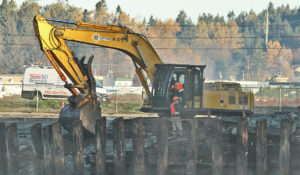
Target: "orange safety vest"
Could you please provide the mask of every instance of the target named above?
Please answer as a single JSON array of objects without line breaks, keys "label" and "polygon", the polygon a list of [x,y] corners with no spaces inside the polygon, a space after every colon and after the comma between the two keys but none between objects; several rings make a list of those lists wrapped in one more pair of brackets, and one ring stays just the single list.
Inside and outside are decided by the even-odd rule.
[{"label": "orange safety vest", "polygon": [[[183,89],[183,88],[182,84],[178,82],[176,86],[176,90],[178,90],[178,91]],[[174,85],[171,85],[171,90],[175,89],[174,88]]]},{"label": "orange safety vest", "polygon": [[183,88],[182,84],[178,82],[177,85],[176,89],[178,90],[182,90]]}]

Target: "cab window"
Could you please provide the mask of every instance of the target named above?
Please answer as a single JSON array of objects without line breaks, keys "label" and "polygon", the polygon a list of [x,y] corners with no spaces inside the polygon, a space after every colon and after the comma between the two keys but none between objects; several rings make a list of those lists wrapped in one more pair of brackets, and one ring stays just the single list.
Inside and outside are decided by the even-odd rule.
[{"label": "cab window", "polygon": [[175,72],[172,77],[173,77],[173,80],[180,83],[184,86],[185,80],[185,74],[180,72],[181,73],[177,73]]},{"label": "cab window", "polygon": [[98,81],[96,79],[96,87],[101,88],[103,88],[102,84]]}]

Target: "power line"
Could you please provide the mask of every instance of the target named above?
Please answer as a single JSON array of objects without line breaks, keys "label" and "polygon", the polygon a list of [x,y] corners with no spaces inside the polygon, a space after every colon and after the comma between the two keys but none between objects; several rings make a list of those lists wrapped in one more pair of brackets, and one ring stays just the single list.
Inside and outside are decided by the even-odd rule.
[{"label": "power line", "polygon": [[[182,28],[187,27],[198,27],[198,24],[184,24],[184,25],[177,23],[179,24],[172,24],[168,25],[162,24],[153,25],[143,24],[122,24],[122,26],[131,27],[177,27],[177,26]],[[266,25],[264,24],[231,24],[221,23],[220,21],[221,26],[232,27],[241,27],[239,28],[245,27],[243,28],[252,27],[263,27]],[[287,25],[288,24],[283,24],[279,23],[269,24],[270,27],[274,26],[300,26],[300,21],[295,23],[291,23],[288,20],[289,24]],[[215,26],[218,22],[215,22],[214,21],[205,24],[210,25],[212,22]],[[0,21],[9,21],[5,19],[4,19],[0,19]],[[23,20],[26,21],[33,21],[31,20]],[[112,24],[107,24],[110,25],[114,25]]]},{"label": "power line", "polygon": [[[265,35],[260,35],[262,36],[216,36],[212,37],[208,36],[193,36],[189,37],[183,36],[161,36],[155,37],[147,36],[148,39],[191,39],[189,40],[198,39],[241,39],[258,38],[265,38]],[[300,37],[300,35],[287,35],[275,36],[273,32],[273,36],[271,35],[269,35],[269,38],[296,38]],[[18,34],[17,34],[0,34],[0,36],[17,36],[24,37],[22,36],[29,37],[36,37],[37,35]],[[278,33],[277,33],[278,35],[280,34]]]},{"label": "power line", "polygon": [[[240,36],[242,37],[236,36],[224,36],[224,37],[222,36],[218,37],[220,36],[214,37],[205,36],[189,37],[179,37],[181,36],[177,37],[175,36],[173,37],[146,37],[149,39],[236,39],[257,38],[265,38],[265,36]],[[296,35],[292,36],[293,35],[289,36],[269,36],[269,38],[275,37],[284,38],[293,38],[300,37],[300,35]]]},{"label": "power line", "polygon": [[40,45],[29,44],[21,43],[0,43],[2,45],[7,45],[20,46],[27,46],[40,47]]},{"label": "power line", "polygon": [[32,36],[36,37],[37,35],[23,34],[10,34],[4,33],[0,33],[1,36],[27,36],[34,37]]},{"label": "power line", "polygon": [[[251,48],[251,47],[244,48],[236,47],[225,47],[221,48],[203,47],[197,47],[193,48],[179,47],[170,48],[166,47],[157,47],[153,49],[162,50],[184,50],[188,49],[195,50],[260,50],[275,49],[273,50],[280,49],[284,49],[282,48],[273,48],[255,47]],[[40,47],[40,45],[29,44],[19,43],[21,44],[15,43],[0,43],[0,44],[5,45],[23,46],[38,47]],[[89,47],[85,46],[76,46],[72,45],[67,47],[80,48],[102,48],[101,46],[97,47],[93,46]],[[300,47],[296,47],[292,48],[285,48],[288,49],[296,49],[300,48]]]},{"label": "power line", "polygon": [[[140,26],[151,27],[159,26],[157,27],[166,26],[177,26],[192,27],[196,27],[199,22],[198,22],[195,24],[180,24],[180,23],[164,25],[166,24],[158,24],[150,25],[146,23],[147,24],[122,24],[122,26],[131,26],[136,27]],[[220,24],[226,26],[265,26],[264,24],[229,24],[224,21],[225,22],[215,21],[213,20],[208,22],[208,24],[205,20],[200,21],[200,22],[204,22],[208,25],[212,23],[215,24],[219,23]],[[298,25],[300,24],[300,20],[286,20],[288,21],[290,25]],[[32,22],[32,19],[35,17],[25,17],[21,16],[23,17],[19,19],[23,19],[26,18],[29,20],[21,20],[24,21]],[[272,23],[274,24],[269,24],[272,25],[279,26],[283,25],[283,26],[287,24],[276,23]],[[0,19],[0,21],[9,21],[11,20],[4,19]],[[110,24],[107,25],[116,25],[112,23]],[[235,22],[237,23],[237,21],[233,21]]]},{"label": "power line", "polygon": [[[154,49],[161,50],[166,50],[170,49],[170,50],[174,49],[179,50],[184,50],[188,49],[195,50],[265,50],[269,49],[273,50],[282,49],[284,48],[271,48],[257,47],[249,48],[251,47],[246,48],[232,47],[216,48],[204,48],[198,47],[200,48],[156,48]],[[300,47],[296,47],[292,48],[285,48],[288,49],[296,49],[300,48]]]}]

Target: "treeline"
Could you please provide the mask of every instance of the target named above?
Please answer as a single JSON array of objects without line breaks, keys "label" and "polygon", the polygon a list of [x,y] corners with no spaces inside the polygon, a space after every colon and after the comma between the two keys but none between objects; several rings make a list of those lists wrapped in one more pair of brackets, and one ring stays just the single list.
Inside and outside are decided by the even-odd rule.
[{"label": "treeline", "polygon": [[[98,24],[110,24],[127,26],[136,32],[146,35],[164,62],[169,63],[206,64],[206,79],[264,80],[280,75],[288,77],[291,81],[295,80],[294,68],[300,64],[300,8],[292,8],[288,5],[276,7],[270,2],[268,8],[257,14],[253,11],[236,14],[231,10],[226,17],[204,13],[200,14],[195,24],[184,10],[180,11],[176,19],[161,20],[157,17],[152,16],[148,19],[138,21],[132,17],[119,6],[112,12],[107,7],[105,0],[100,0],[92,11],[84,10],[79,7],[72,6],[61,0],[56,3],[42,7],[35,1],[26,1],[18,8],[14,0],[3,0],[0,9],[0,73],[23,73],[25,64],[49,64],[48,60],[41,51],[34,33],[32,21],[35,15],[40,14],[47,17],[77,21],[83,21]],[[71,43],[76,56],[80,57],[94,55],[93,71],[96,75],[111,75],[119,77],[135,77],[135,70],[129,57],[118,51],[93,46]]]}]

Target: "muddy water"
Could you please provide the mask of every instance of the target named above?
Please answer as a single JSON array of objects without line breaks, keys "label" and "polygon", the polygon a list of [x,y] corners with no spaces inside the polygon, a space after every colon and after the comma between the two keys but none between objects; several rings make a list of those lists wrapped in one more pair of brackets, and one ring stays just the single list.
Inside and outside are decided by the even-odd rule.
[{"label": "muddy water", "polygon": [[5,123],[6,127],[13,123],[17,123],[17,129],[18,141],[17,139],[19,150],[19,155],[18,153],[19,159],[19,174],[22,175],[33,175],[34,169],[35,168],[34,155],[32,147],[32,141],[30,131],[31,133],[31,128],[34,124],[39,123],[44,127],[45,126],[50,125],[55,122],[57,122],[57,119],[33,119],[27,118],[29,119],[17,118],[1,118],[0,121],[1,122]]},{"label": "muddy water", "polygon": [[4,122],[6,126],[10,125],[12,123],[17,123],[17,132],[18,136],[19,150],[21,150],[31,145],[32,142],[31,141],[30,131],[31,127],[37,123],[39,123],[43,126],[42,127],[53,124],[53,123],[59,121],[56,119],[17,119],[0,119],[0,122]]}]

